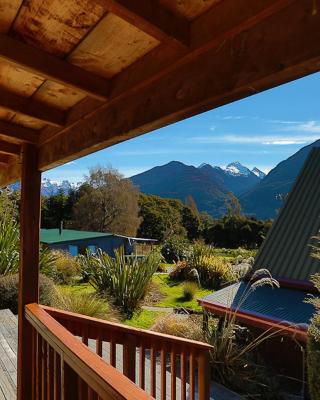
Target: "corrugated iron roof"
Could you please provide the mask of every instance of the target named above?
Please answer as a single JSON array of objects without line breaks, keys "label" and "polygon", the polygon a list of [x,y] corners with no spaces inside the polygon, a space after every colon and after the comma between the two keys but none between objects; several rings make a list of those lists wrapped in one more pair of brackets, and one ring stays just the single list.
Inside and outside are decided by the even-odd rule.
[{"label": "corrugated iron roof", "polygon": [[276,322],[287,323],[306,328],[315,310],[313,305],[305,302],[305,300],[308,296],[308,293],[302,291],[282,288],[273,288],[269,286],[262,286],[257,288],[253,291],[249,290],[250,284],[247,282],[239,282],[211,294],[201,299],[200,303],[204,302],[230,309],[251,314],[257,317],[267,318]]},{"label": "corrugated iron roof", "polygon": [[311,275],[320,271],[320,262],[310,256],[311,249],[310,245],[312,242],[311,238],[319,233],[320,227],[320,148],[314,148],[307,159],[284,205],[261,247],[255,260],[254,269],[266,268],[271,272],[274,277],[299,280],[308,281]]},{"label": "corrugated iron roof", "polygon": [[110,233],[93,232],[63,229],[61,233],[59,229],[40,229],[40,242],[48,244],[60,243],[72,241],[91,239],[102,237],[112,236],[112,234]]}]

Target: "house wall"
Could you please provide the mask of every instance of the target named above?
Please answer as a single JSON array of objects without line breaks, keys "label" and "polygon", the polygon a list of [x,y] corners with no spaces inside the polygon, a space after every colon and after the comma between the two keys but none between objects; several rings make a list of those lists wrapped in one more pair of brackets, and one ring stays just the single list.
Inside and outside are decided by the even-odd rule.
[{"label": "house wall", "polygon": [[112,257],[114,256],[114,250],[120,248],[118,247],[124,246],[124,250],[127,255],[131,254],[133,250],[133,246],[130,244],[128,239],[120,237],[114,236],[107,236],[109,237],[104,237],[88,239],[85,240],[71,241],[64,243],[49,244],[48,247],[55,250],[61,250],[69,253],[74,256],[80,253],[85,253],[86,249],[90,249],[94,252],[99,248],[108,254]]}]

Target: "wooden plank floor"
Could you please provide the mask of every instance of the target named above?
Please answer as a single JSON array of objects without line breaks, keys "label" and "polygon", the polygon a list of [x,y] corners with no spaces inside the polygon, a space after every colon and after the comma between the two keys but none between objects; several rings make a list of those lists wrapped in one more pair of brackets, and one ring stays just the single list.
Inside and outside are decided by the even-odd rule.
[{"label": "wooden plank floor", "polygon": [[17,342],[18,322],[16,317],[12,314],[10,310],[0,310],[0,400],[16,400],[17,371]]},{"label": "wooden plank floor", "polygon": [[[0,310],[0,400],[16,400],[17,370],[17,348],[18,322],[17,318],[8,310]],[[218,384],[212,382],[211,389],[211,400],[236,400],[241,399],[241,397]],[[117,345],[117,367],[122,373],[122,346]],[[159,365],[157,365],[157,398],[160,398],[160,388],[159,384],[160,380],[160,372]],[[109,349],[107,344],[104,344],[103,351],[103,358],[107,360],[109,359]],[[95,342],[90,340],[89,341],[89,347],[92,347],[93,351],[95,350]],[[170,400],[170,388],[168,385],[167,390],[167,400]],[[149,363],[146,359],[146,376],[149,372]],[[167,383],[169,383],[171,379],[169,370],[167,373]],[[177,377],[177,387],[179,393],[180,383]],[[145,390],[149,391],[148,384]],[[179,376],[179,371],[176,375]]]}]

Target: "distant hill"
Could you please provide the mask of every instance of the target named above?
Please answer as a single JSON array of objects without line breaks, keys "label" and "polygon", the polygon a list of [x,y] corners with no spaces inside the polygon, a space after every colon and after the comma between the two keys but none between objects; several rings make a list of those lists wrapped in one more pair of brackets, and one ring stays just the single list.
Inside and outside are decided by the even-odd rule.
[{"label": "distant hill", "polygon": [[179,199],[184,202],[187,196],[191,195],[196,202],[199,211],[205,211],[214,216],[219,216],[223,215],[225,211],[224,202],[226,194],[231,191],[238,196],[242,193],[258,184],[264,175],[262,171],[255,169],[255,173],[238,162],[231,163],[225,168],[218,167],[207,164],[203,164],[198,167],[189,166],[177,161],[173,161],[162,166],[158,166],[130,178],[135,185],[144,193],[157,195],[162,197]]},{"label": "distant hill", "polygon": [[240,196],[240,201],[242,205],[244,212],[248,214],[255,215],[259,218],[264,219],[273,218],[277,215],[277,210],[282,206],[282,202],[277,197],[279,198],[279,194],[286,194],[291,190],[292,186],[304,163],[310,151],[314,147],[320,147],[320,140],[317,141],[301,149],[296,153],[287,159],[278,164],[275,168],[271,170],[268,174],[259,184]]}]

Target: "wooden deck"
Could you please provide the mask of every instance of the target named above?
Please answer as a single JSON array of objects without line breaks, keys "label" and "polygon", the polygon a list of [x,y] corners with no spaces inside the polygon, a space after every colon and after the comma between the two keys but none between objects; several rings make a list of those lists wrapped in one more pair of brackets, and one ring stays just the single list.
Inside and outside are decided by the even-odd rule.
[{"label": "wooden deck", "polygon": [[[0,310],[0,400],[16,400],[17,372],[17,353],[18,321],[16,316],[14,316],[10,310]],[[211,384],[211,394],[210,398],[213,400],[239,400],[241,397],[218,384]],[[122,346],[117,345],[118,350],[116,364],[117,369],[122,372],[123,368],[122,361]],[[108,359],[110,350],[105,344],[103,350],[103,358]],[[157,398],[160,398],[160,379],[157,379]],[[90,340],[88,344],[94,352],[95,347],[95,343]],[[167,382],[170,382],[170,372],[167,370]],[[167,400],[170,400],[170,391],[168,386],[168,391]],[[157,375],[160,375],[159,365],[157,365]],[[150,368],[148,362],[146,364],[146,369]],[[149,387],[147,386],[145,391],[149,392]]]}]

